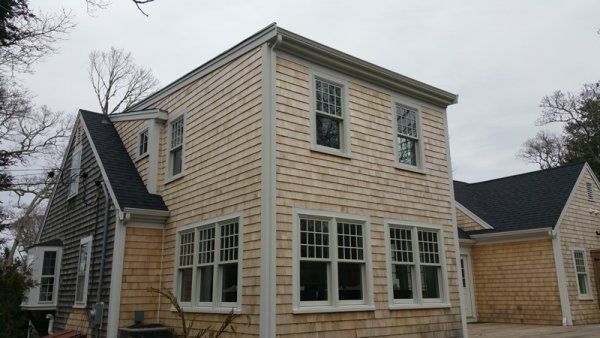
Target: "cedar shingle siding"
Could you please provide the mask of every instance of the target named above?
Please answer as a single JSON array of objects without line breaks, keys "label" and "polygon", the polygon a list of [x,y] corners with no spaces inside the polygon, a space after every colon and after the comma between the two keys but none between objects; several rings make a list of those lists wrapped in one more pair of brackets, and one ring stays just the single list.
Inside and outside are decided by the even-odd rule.
[{"label": "cedar shingle siding", "polygon": [[[93,235],[93,254],[91,258],[87,301],[88,307],[95,302],[100,269],[102,240],[102,228],[104,213],[104,198],[102,194],[96,202],[95,195],[95,181],[102,179],[100,170],[86,136],[78,122],[74,132],[78,130],[81,134],[82,155],[81,164],[81,171],[89,174],[86,180],[80,179],[79,191],[76,197],[68,200],[71,157],[78,137],[73,137],[74,141],[69,146],[61,180],[57,187],[49,208],[46,221],[40,238],[40,242],[56,239],[61,239],[63,243],[63,251],[59,281],[58,302],[55,325],[55,332],[66,328],[69,317],[80,311],[74,311],[73,307],[75,296],[76,273],[79,251],[80,238]],[[105,303],[103,333],[106,328],[109,297],[114,228],[115,224],[115,207],[111,204],[109,228],[107,239],[107,247],[102,301]],[[69,327],[73,329],[85,329],[89,324],[84,320],[73,321],[73,317],[69,322],[76,323],[80,327]]]}]

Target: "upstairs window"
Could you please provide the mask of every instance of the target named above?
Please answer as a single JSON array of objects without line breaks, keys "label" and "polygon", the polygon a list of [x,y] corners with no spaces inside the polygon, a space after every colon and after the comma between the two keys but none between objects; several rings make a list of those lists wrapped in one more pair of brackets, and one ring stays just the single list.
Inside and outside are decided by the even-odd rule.
[{"label": "upstairs window", "polygon": [[182,114],[170,122],[170,131],[169,154],[169,174],[171,177],[179,175],[183,172],[183,160],[184,128],[184,115]]},{"label": "upstairs window", "polygon": [[593,192],[592,183],[588,183],[590,182],[586,183],[587,195],[589,201],[594,201],[594,197]]},{"label": "upstairs window", "polygon": [[312,149],[336,155],[347,156],[349,152],[348,125],[349,119],[347,105],[347,86],[338,81],[327,80],[321,77],[314,77],[313,88],[311,89],[312,101],[311,106],[313,110],[311,120],[313,132],[311,144]]},{"label": "upstairs window", "polygon": [[420,143],[419,118],[419,112],[417,109],[402,105],[397,104],[395,109],[396,111],[396,138],[397,162],[400,166],[417,167],[422,167],[421,159],[420,161],[422,151]]},{"label": "upstairs window", "polygon": [[240,254],[240,228],[239,217],[222,221],[212,222],[179,232],[178,237],[178,245],[176,282],[176,290],[178,299],[184,306],[209,311],[217,311],[234,307],[239,308],[239,301],[241,293]]},{"label": "upstairs window", "polygon": [[92,250],[92,237],[91,236],[81,239],[79,248],[78,265],[77,263],[76,279],[75,306],[81,307],[85,307],[87,302],[87,298],[89,279],[90,264],[91,260]]},{"label": "upstairs window", "polygon": [[149,128],[148,130],[147,128],[140,132],[138,139],[138,157],[140,158],[147,154],[148,152]]},{"label": "upstairs window", "polygon": [[588,273],[585,250],[579,249],[573,249],[573,257],[578,287],[579,297],[585,299],[589,299],[593,297],[590,291],[590,282],[589,278]]},{"label": "upstairs window", "polygon": [[445,295],[444,272],[441,236],[441,230],[422,226],[400,225],[390,225],[388,229],[389,257],[390,264],[388,272],[390,301],[392,307],[403,304],[424,305],[428,303],[441,304],[446,302]]},{"label": "upstairs window", "polygon": [[50,303],[54,302],[54,296],[58,269],[57,265],[58,261],[57,259],[58,253],[57,251],[44,251],[41,274],[40,283],[39,303]]},{"label": "upstairs window", "polygon": [[74,151],[72,155],[71,162],[70,174],[69,195],[67,196],[72,197],[77,195],[79,186],[81,161],[82,151],[81,146],[77,146]]}]

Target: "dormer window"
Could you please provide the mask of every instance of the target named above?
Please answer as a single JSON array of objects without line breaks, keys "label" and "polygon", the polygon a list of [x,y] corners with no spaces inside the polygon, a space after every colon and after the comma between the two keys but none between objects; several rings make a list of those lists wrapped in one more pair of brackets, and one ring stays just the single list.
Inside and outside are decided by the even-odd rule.
[{"label": "dormer window", "polygon": [[172,177],[178,176],[182,174],[183,170],[184,151],[183,147],[184,143],[184,115],[183,113],[170,122],[169,127],[169,176]]},{"label": "dormer window", "polygon": [[138,158],[144,157],[144,156],[148,154],[149,129],[147,128],[140,132],[140,133],[138,137]]}]

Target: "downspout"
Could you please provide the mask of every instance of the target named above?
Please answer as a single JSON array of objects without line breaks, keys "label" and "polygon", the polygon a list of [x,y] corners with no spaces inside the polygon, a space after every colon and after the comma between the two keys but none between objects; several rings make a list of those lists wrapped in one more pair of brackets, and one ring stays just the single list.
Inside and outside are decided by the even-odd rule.
[{"label": "downspout", "polygon": [[50,314],[46,314],[46,319],[50,320],[49,321],[48,323],[48,327],[47,331],[48,335],[52,335],[54,332],[53,328],[54,320],[54,315]]},{"label": "downspout", "polygon": [[110,210],[109,197],[107,191],[105,182],[96,181],[96,185],[101,187],[104,195],[104,200],[105,204],[104,209],[104,221],[103,225],[101,259],[99,280],[96,295],[96,303],[93,310],[94,314],[94,318],[93,323],[96,328],[96,336],[100,338],[100,330],[102,326],[103,309],[103,305],[101,301],[102,295],[103,282],[106,256],[107,237],[109,218],[109,208]]}]

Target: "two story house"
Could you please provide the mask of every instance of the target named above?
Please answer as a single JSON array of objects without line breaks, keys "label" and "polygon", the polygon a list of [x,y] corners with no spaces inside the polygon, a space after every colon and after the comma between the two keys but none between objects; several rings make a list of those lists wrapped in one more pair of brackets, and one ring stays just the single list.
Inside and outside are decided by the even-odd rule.
[{"label": "two story house", "polygon": [[[34,272],[39,279],[51,274],[53,281],[33,290],[26,305],[28,309],[49,312],[55,316],[55,330],[72,329],[115,337],[119,329],[131,324],[142,314],[144,323],[158,323],[177,329],[180,322],[168,300],[146,290],[150,287],[172,290],[196,327],[217,327],[230,310],[248,317],[250,322],[236,325],[237,336],[283,337],[328,336],[413,336],[460,337],[466,334],[466,319],[462,313],[458,269],[460,254],[455,220],[446,108],[457,101],[456,95],[380,67],[298,35],[272,24],[119,114],[108,116],[80,110],[62,172],[66,183],[58,186],[49,206],[34,258],[42,268],[53,264],[54,268]],[[46,252],[56,252],[55,260],[46,259]]]}]

